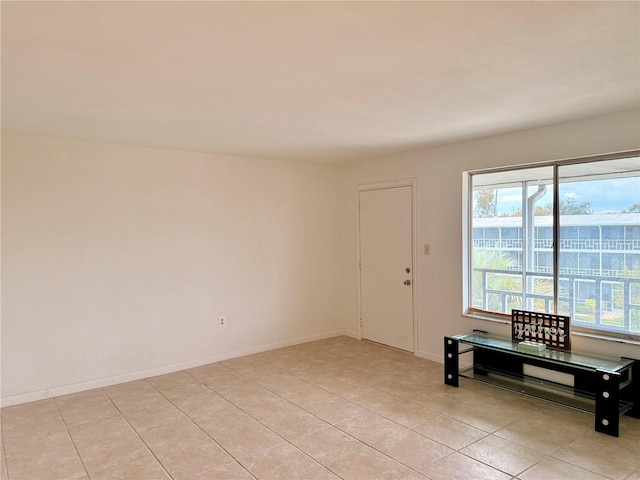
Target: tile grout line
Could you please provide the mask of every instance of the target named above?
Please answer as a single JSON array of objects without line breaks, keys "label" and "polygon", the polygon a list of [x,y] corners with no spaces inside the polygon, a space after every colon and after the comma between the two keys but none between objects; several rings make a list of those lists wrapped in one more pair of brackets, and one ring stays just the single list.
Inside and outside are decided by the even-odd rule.
[{"label": "tile grout line", "polygon": [[553,454],[564,448],[574,442],[575,440],[566,445],[558,448],[551,453],[545,453],[530,447],[525,446],[502,437],[495,436],[493,431],[488,436],[494,436],[499,439],[506,441],[516,446],[528,449],[545,456],[516,474],[512,474],[495,466],[473,457],[466,453],[459,451],[469,446],[479,442],[487,438],[486,436],[472,442],[461,449],[456,451],[467,458],[471,459],[511,476],[515,478],[529,470],[535,466],[549,459],[557,460],[573,467],[598,475],[603,476],[597,472],[587,468],[576,465],[553,456]]},{"label": "tile grout line", "polygon": [[[395,373],[377,367],[372,365],[369,367],[375,370],[371,373],[376,377],[370,380],[373,383],[368,383],[362,376],[358,377],[358,370],[362,366],[366,366],[365,362],[360,362],[351,356],[343,355],[340,352],[332,351],[332,357],[336,357],[336,359],[330,358],[326,355],[318,355],[317,359],[313,356],[315,352],[322,353],[321,349],[315,349],[309,352],[299,351],[293,351],[292,362],[295,362],[296,358],[302,358],[309,357],[309,359],[314,361],[309,364],[309,372],[305,378],[304,364],[297,368],[295,364],[290,365],[291,370],[287,370],[287,366],[286,359],[280,359],[277,357],[268,357],[272,360],[252,365],[248,363],[238,365],[240,372],[222,362],[223,361],[211,363],[207,365],[213,365],[218,364],[225,369],[221,372],[224,376],[224,371],[229,371],[235,375],[249,386],[256,387],[263,390],[286,402],[294,407],[316,419],[320,420],[325,426],[316,430],[314,427],[299,435],[287,436],[293,440],[306,436],[326,428],[332,428],[349,438],[367,447],[409,470],[422,474],[413,468],[392,456],[394,454],[387,454],[379,449],[341,429],[337,425],[356,416],[347,415],[347,419],[332,423],[306,409],[305,405],[310,408],[314,408],[313,398],[310,397],[311,403],[307,402],[306,398],[300,399],[301,404],[295,403],[296,395],[292,395],[296,392],[296,382],[291,389],[286,383],[281,383],[271,382],[270,386],[268,382],[266,386],[260,383],[262,377],[258,375],[254,372],[252,377],[252,370],[259,369],[263,367],[270,367],[274,369],[273,373],[274,377],[278,376],[289,377],[300,382],[301,388],[309,386],[332,395],[362,410],[362,413],[368,412],[368,413],[397,425],[403,429],[412,432],[452,450],[451,452],[440,458],[428,463],[431,465],[451,456],[458,452],[463,457],[494,470],[496,472],[503,472],[514,480],[520,475],[551,459],[555,461],[562,462],[575,468],[578,469],[600,475],[605,475],[593,471],[592,466],[584,466],[554,456],[563,449],[580,439],[571,441],[567,444],[556,448],[552,451],[548,453],[549,449],[543,452],[535,448],[527,446],[527,442],[523,443],[499,436],[498,433],[505,430],[518,421],[518,419],[513,419],[509,423],[491,431],[480,429],[485,435],[481,438],[474,440],[467,444],[459,448],[453,448],[425,434],[414,429],[433,420],[427,420],[412,427],[405,426],[390,418],[386,415],[370,409],[371,408],[380,408],[373,403],[373,407],[365,407],[356,402],[361,401],[368,405],[372,405],[368,400],[368,395],[360,396],[356,394],[359,392],[357,386],[362,385],[365,394],[368,393],[374,397],[378,391],[389,399],[389,406],[393,407],[393,400],[398,400],[407,405],[412,405],[430,410],[430,407],[418,402],[423,400],[423,392],[419,389],[414,392],[411,389],[403,390],[403,381],[394,382],[393,379],[386,380],[384,375],[379,375],[375,372],[390,373]],[[488,438],[493,437],[509,444],[541,454],[542,458],[536,461],[516,474],[509,473],[495,466],[473,457],[470,454],[461,452],[468,447]],[[217,387],[208,384],[198,378],[192,373],[186,370],[179,371],[185,373],[194,379],[208,390],[217,395],[227,403],[245,414],[268,430],[282,439],[283,443],[291,446],[296,450],[312,460],[316,464],[337,475],[335,472],[311,455],[306,453],[291,443],[291,441],[283,437],[248,411],[242,408],[229,399],[227,390],[230,386],[220,385],[221,391],[214,390]],[[165,399],[185,417],[199,430],[203,432],[215,445],[217,445],[234,460],[253,478],[255,477],[243,464],[221,445],[210,435],[200,427],[193,418],[199,418],[197,414],[192,418],[179,408],[157,387],[149,383],[148,379],[143,380]],[[347,379],[353,382],[355,387],[354,392],[356,395],[355,400],[351,400],[342,395],[350,395],[349,391],[344,389],[340,390],[342,394],[331,391],[330,375],[326,378],[321,371],[324,367],[330,374],[334,374],[341,378]],[[132,425],[115,403],[113,399],[104,389],[100,389],[115,407],[119,415],[123,418],[152,455],[169,478],[173,478],[168,472],[163,465],[138,432]],[[74,439],[71,435],[67,422],[62,415],[60,404],[53,398],[57,413],[63,424],[68,437],[72,442],[73,448],[81,463],[85,475],[90,478],[82,457],[79,453],[78,448]],[[460,424],[478,428],[468,422],[474,419],[469,417],[463,420],[450,416],[451,411],[443,413],[437,410],[433,410],[437,417],[447,418]],[[0,438],[3,442],[3,453],[4,467],[2,473],[8,475],[8,468],[6,464],[6,453],[4,450],[5,431],[3,427]],[[631,472],[623,473],[623,478],[629,478],[634,475],[640,473],[640,465],[636,465]],[[423,385],[434,387],[437,382],[435,377],[428,383],[426,383],[430,375],[420,377],[425,379],[425,382],[415,381]],[[413,368],[408,368],[407,373],[400,372],[400,366],[398,366],[398,370],[395,374],[404,378],[414,374]],[[249,407],[256,415],[260,415],[259,405],[250,404]],[[413,367],[413,364],[393,357],[389,360],[405,363],[408,367]],[[273,411],[269,410],[266,419],[268,420],[271,415],[276,415],[278,410]],[[340,366],[347,368],[348,372],[340,375]],[[268,368],[262,368],[265,371],[264,376],[272,376]],[[328,419],[333,416],[329,413],[324,416],[324,410],[319,413]],[[473,391],[468,395],[473,396],[477,393],[483,396],[484,392],[477,392]],[[589,438],[590,443],[601,444],[597,440],[593,440]],[[338,462],[332,457],[327,460],[333,463]],[[412,411],[409,411],[406,418],[410,420]],[[315,381],[329,386],[324,387],[313,382]],[[509,462],[507,468],[513,468],[513,462]],[[275,446],[264,449],[256,450],[261,452],[270,448],[275,448]],[[123,465],[136,459],[134,459],[117,465]],[[202,472],[195,473],[203,473],[211,470],[212,467]],[[240,396],[236,395],[236,400],[240,401]],[[207,404],[206,399],[204,399],[203,407]],[[384,354],[377,354],[382,358],[384,358]],[[386,391],[385,386],[391,389]],[[308,471],[314,470],[312,466]],[[346,382],[346,387],[348,387],[349,382]],[[367,393],[366,389],[372,389]],[[440,400],[446,401],[446,397]],[[215,434],[216,430],[210,430]],[[384,408],[387,402],[383,403]],[[343,362],[343,360],[348,360],[348,362]],[[229,426],[233,429],[233,424]],[[381,444],[381,449],[385,446]],[[434,403],[435,406],[440,403]]]},{"label": "tile grout line", "polygon": [[67,423],[64,418],[62,414],[56,398],[55,397],[52,399],[54,404],[66,431],[69,438],[72,443],[75,452],[88,479],[90,480],[91,478],[82,458],[78,450],[76,443],[73,438],[69,430]]},{"label": "tile grout line", "polygon": [[[414,431],[412,428],[406,427],[391,419],[358,404],[346,398],[319,385],[313,383],[305,379],[300,377],[294,373],[285,372],[284,374],[294,377],[310,385],[333,395],[355,406],[387,420],[399,426],[422,436],[443,446],[452,450],[453,451],[441,458],[432,462],[432,464],[456,452],[456,450],[424,435],[419,432]],[[422,474],[410,466],[403,463],[380,450],[376,447],[364,441],[341,429],[335,425],[328,422],[310,412],[303,407],[294,403],[281,395],[265,386],[258,383],[249,378],[251,380],[257,385],[267,390],[295,406],[301,409],[319,419],[326,422],[331,427],[335,428],[344,434],[357,441],[365,445],[395,462],[421,475]],[[359,380],[349,376],[346,377],[356,382],[373,388],[384,393],[388,394],[408,403],[424,408],[423,406],[416,404],[396,395],[391,394]],[[268,361],[266,364],[270,364],[277,368],[279,368]],[[232,367],[224,366],[233,371]],[[337,474],[325,466],[325,468],[329,469],[332,473]],[[222,392],[216,392],[212,390],[216,393],[222,395]],[[246,378],[243,374],[237,374]],[[383,371],[374,366],[377,370]]]},{"label": "tile grout line", "polygon": [[[240,461],[225,448],[221,445],[203,429],[188,415],[183,411],[171,400],[160,390],[154,385],[149,382],[145,378],[145,381],[182,414],[183,416],[203,433],[220,448],[245,470],[251,477],[256,478]],[[191,375],[185,370],[173,373],[183,372],[195,378]],[[202,473],[207,471],[211,469],[207,469],[200,472],[196,473]]]},{"label": "tile grout line", "polygon": [[[233,402],[223,395],[222,391],[217,391],[210,385],[209,385],[202,380],[196,377],[191,373],[185,370],[184,372],[188,374],[202,385],[215,394],[222,398],[231,405],[237,408],[241,411],[246,414],[265,428],[283,440],[283,442],[288,444],[304,455],[308,457],[314,461],[314,462],[330,471],[330,469],[320,462],[306,453],[302,451],[296,446],[291,443],[291,442],[275,431],[270,427],[262,422],[261,420],[254,416],[243,408],[237,405]],[[240,376],[250,381],[254,384],[262,388],[273,393],[279,397],[286,401],[292,405],[300,408],[307,413],[313,415],[287,399],[282,397],[276,393],[269,390],[263,386],[259,384],[249,377],[234,372],[235,374]],[[324,422],[329,426],[332,426],[327,422],[314,415],[314,417]],[[248,471],[248,470],[239,460],[232,456],[235,460],[239,463]],[[267,450],[271,448],[274,448],[278,445],[260,450],[261,451]],[[233,369],[225,365],[223,366],[233,372]],[[265,363],[262,365],[266,365],[271,363]],[[324,429],[329,427],[323,427]],[[193,420],[191,421],[195,424]],[[323,429],[319,429],[318,431]]]},{"label": "tile grout line", "polygon": [[[321,466],[340,478],[343,478],[335,472],[315,458],[300,449],[260,420],[256,417],[224,396],[223,391],[218,391],[200,379],[196,377],[191,373],[185,370],[186,373],[206,387],[208,389],[222,398],[227,402],[237,408],[274,434],[281,438],[286,443]],[[231,367],[225,365],[223,366],[235,374],[240,376],[257,386],[264,389],[285,401],[311,415],[321,421],[328,425],[312,432],[308,432],[308,434],[313,433],[328,428],[333,427],[333,425],[303,408],[277,393],[258,383],[250,377],[235,372]],[[272,446],[259,451],[267,450],[276,446]],[[271,365],[271,362],[267,362],[262,365]],[[301,379],[313,386],[311,383]],[[360,443],[365,443],[359,440]]]},{"label": "tile grout line", "polygon": [[[406,427],[391,419],[352,401],[335,392],[333,392],[321,386],[315,384],[297,376],[297,374],[285,373],[306,382],[315,387],[332,394],[354,405],[382,418],[383,418],[424,437],[441,445],[452,450],[452,451],[443,457],[434,461],[430,465],[435,463],[456,453],[459,453],[468,458],[479,462],[493,469],[503,472],[508,475],[512,475],[511,474],[467,455],[459,451],[460,450],[489,436],[493,435],[496,432],[488,432],[484,431],[487,435],[466,445],[460,449],[451,448],[451,447],[414,430],[415,427],[412,428]],[[412,470],[421,475],[423,474],[420,472],[392,457],[374,446],[355,437],[348,432],[345,431],[334,425],[332,425],[343,433],[356,440],[366,445],[394,461]],[[381,389],[376,386],[359,380],[348,375],[346,377],[356,382],[375,389],[384,393],[390,395],[408,403],[424,408],[427,408],[423,406],[399,396]],[[449,416],[445,413],[435,412],[446,417],[450,418],[466,425],[473,426]],[[279,396],[279,394],[263,386],[266,389]],[[538,462],[536,464],[546,459],[549,455],[545,454],[546,456]],[[509,442],[522,447],[527,448],[514,442]],[[385,371],[373,366],[376,370]],[[524,472],[519,472],[515,477]],[[525,471],[533,466],[533,465],[524,470]],[[505,428],[509,425],[506,425],[501,428]],[[424,422],[419,425],[425,424]],[[304,408],[299,406],[299,408]],[[311,412],[307,412],[312,414]]]},{"label": "tile grout line", "polygon": [[[265,428],[279,437],[286,443],[301,453],[315,462],[315,463],[328,470],[335,475],[341,478],[338,474],[334,472],[327,466],[322,463],[293,444],[287,439],[257,418],[243,408],[235,404],[221,393],[213,389],[208,385],[203,383],[203,385],[232,405],[241,411],[246,414]],[[314,417],[328,424],[321,429],[315,430],[312,433],[331,427],[332,425],[325,421],[314,415]],[[284,400],[312,415],[313,414],[294,404],[288,400],[281,397]],[[257,453],[279,446],[277,445],[266,448],[253,453]],[[263,388],[263,386],[254,382],[257,385]],[[267,389],[269,391],[279,396],[279,395]]]},{"label": "tile grout line", "polygon": [[0,418],[0,440],[2,443],[1,451],[2,459],[3,464],[2,465],[3,472],[6,477],[7,480],[9,479],[8,467],[6,459],[5,448],[4,449],[5,444],[4,431],[2,424],[1,415]]},{"label": "tile grout line", "polygon": [[[515,422],[511,422],[511,423],[493,432],[485,432],[488,434],[483,437],[473,441],[461,448],[456,450],[456,452],[474,461],[478,462],[491,468],[499,471],[516,479],[521,474],[549,457],[550,455],[531,448],[501,437],[495,435],[495,433],[505,428]],[[479,459],[475,458],[468,454],[460,451],[491,436],[501,440],[506,441],[514,445],[532,450],[535,452],[545,455],[543,458],[521,471],[515,474],[510,473],[486,462]]]},{"label": "tile grout line", "polygon": [[[386,457],[412,471],[421,475],[423,475],[412,467],[401,462],[375,447],[375,446],[355,437],[348,432],[346,432],[338,427],[335,426],[338,424],[332,424],[310,412],[303,407],[294,403],[290,400],[280,394],[257,382],[249,377],[239,374],[244,377],[249,379],[254,384],[270,392],[307,413],[324,422],[327,423],[327,427],[323,428],[335,428],[349,437],[365,445]],[[285,373],[309,384],[310,385],[320,389],[344,400],[375,415],[379,416],[388,420],[408,430],[413,431],[413,430],[397,423],[392,420],[382,416],[375,412],[369,410],[337,394],[304,379],[299,377],[294,374]],[[269,427],[249,413],[223,396],[223,393],[212,389],[209,385],[205,384],[205,386],[224,398],[235,406],[243,411],[267,428],[272,431]],[[313,459],[314,461],[333,473],[338,476],[338,474],[332,470],[328,466],[321,463],[320,461],[301,451],[304,454]],[[298,450],[300,451],[297,447],[287,440],[287,439],[282,438],[288,443]],[[454,451],[441,458],[444,458],[456,452],[455,449]],[[226,365],[224,366],[232,370],[234,370]],[[413,433],[421,435],[418,431]],[[200,381],[197,377],[193,377],[197,380]],[[313,432],[308,432],[307,434],[315,433]],[[279,436],[280,436],[277,432],[273,432]],[[265,364],[272,364],[269,362]],[[423,435],[425,438],[429,438]],[[428,439],[434,441],[436,440],[430,439]],[[442,445],[448,448],[446,445]],[[192,376],[189,372],[187,372]]]},{"label": "tile grout line", "polygon": [[[282,439],[286,443],[304,455],[308,457],[318,464],[340,478],[343,478],[333,471],[326,465],[325,465],[293,444],[287,439],[283,437],[277,432],[267,425],[263,423],[260,419],[254,416],[243,408],[237,405],[223,395],[222,391],[216,391],[209,385],[202,383],[214,393],[221,396],[226,401],[250,417],[264,427]],[[309,412],[287,399],[259,384],[253,381],[254,384],[276,395],[280,398],[288,402],[327,424],[328,425],[321,429],[315,430],[312,433],[334,426]],[[269,447],[259,451],[268,450],[277,446]]]},{"label": "tile grout line", "polygon": [[[322,462],[303,451],[295,445],[265,424],[259,419],[243,408],[237,405],[223,395],[223,391],[215,391],[209,384],[202,383],[213,392],[225,399],[228,402],[252,418],[273,433],[280,437],[288,444],[304,455],[312,459],[312,460],[338,477],[343,478],[336,472]],[[259,384],[249,377],[242,376],[248,379],[257,386],[263,388],[273,394],[286,401],[292,405],[300,409],[318,419],[326,423],[328,425],[320,429],[308,432],[300,436],[304,436],[329,428],[335,428],[346,435],[360,443],[378,451],[375,447],[353,436],[347,432],[342,431],[333,424],[330,423],[307,410],[303,407],[294,403],[290,400],[282,396],[276,392],[263,385]],[[308,383],[312,386],[319,388],[318,386],[309,382],[304,379],[299,379]],[[391,459],[407,468],[411,468],[394,459]],[[276,446],[266,448],[260,451],[267,450]],[[224,366],[232,370],[234,370],[226,365]],[[379,452],[386,456],[383,452]],[[195,377],[196,380],[201,381]]]},{"label": "tile grout line", "polygon": [[[170,480],[174,480],[174,478],[168,471],[159,459],[147,444],[138,432],[129,421],[116,404],[113,399],[106,390],[102,389],[104,393],[116,409],[120,415],[129,426],[151,455],[157,461],[159,465],[166,474]],[[123,465],[138,459],[133,459],[119,465]]]},{"label": "tile grout line", "polygon": [[[335,396],[355,406],[380,417],[393,423],[399,426],[407,429],[416,433],[445,447],[452,448],[444,444],[421,433],[414,430],[415,427],[410,428],[400,424],[394,420],[380,414],[368,408],[358,404],[349,399],[344,397],[338,393],[333,392],[319,385],[314,384],[294,374],[290,374],[293,376],[307,382],[311,385]],[[403,398],[389,393],[377,388],[373,386],[360,381],[351,377],[347,377],[359,383],[362,383],[367,386],[370,386],[382,392],[393,396],[412,405],[417,406],[423,408],[427,408],[420,405],[409,401]],[[446,415],[439,412],[434,411],[434,413],[438,413],[438,415]],[[426,421],[416,426],[416,427],[426,423]],[[311,412],[307,412],[312,414]]]},{"label": "tile grout line", "polygon": [[639,468],[629,474],[625,479],[629,479],[629,478],[637,473],[640,478],[640,467],[637,467]]}]

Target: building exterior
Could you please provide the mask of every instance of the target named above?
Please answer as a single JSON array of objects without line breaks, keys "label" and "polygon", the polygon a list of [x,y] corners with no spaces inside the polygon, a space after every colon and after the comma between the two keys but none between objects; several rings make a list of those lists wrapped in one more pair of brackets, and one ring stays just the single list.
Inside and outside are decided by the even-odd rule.
[{"label": "building exterior", "polygon": [[[558,313],[569,314],[575,324],[595,328],[619,329],[623,333],[640,333],[640,213],[623,214],[577,215],[562,215],[560,228]],[[533,239],[526,240],[522,217],[473,218],[473,246],[476,257],[487,258],[479,253],[493,253],[492,258],[502,258],[500,265],[480,264],[474,263],[474,273],[483,277],[474,288],[481,308],[497,301],[501,302],[500,310],[507,314],[514,307],[551,311],[553,302],[553,228],[551,216],[534,217]],[[500,281],[510,287],[509,291],[500,287]]]}]

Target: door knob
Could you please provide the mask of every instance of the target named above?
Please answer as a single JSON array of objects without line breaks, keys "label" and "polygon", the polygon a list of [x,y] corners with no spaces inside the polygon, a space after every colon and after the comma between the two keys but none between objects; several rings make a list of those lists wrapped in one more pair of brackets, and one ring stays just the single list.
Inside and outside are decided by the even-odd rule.
[{"label": "door knob", "polygon": [[407,285],[411,285],[411,280],[408,279],[404,281],[404,284]]}]

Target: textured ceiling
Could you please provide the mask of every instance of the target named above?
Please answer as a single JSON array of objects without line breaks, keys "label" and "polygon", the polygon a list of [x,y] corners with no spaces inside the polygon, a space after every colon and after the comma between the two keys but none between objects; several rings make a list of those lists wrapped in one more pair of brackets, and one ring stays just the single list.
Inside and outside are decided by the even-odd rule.
[{"label": "textured ceiling", "polygon": [[640,2],[65,2],[2,2],[2,128],[7,131],[256,157],[335,162],[369,158],[420,147],[640,107]]}]

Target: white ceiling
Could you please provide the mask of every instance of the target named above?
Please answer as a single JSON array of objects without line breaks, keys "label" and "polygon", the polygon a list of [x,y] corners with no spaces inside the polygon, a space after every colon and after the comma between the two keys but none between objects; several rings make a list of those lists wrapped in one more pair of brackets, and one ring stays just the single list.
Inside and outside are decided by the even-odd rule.
[{"label": "white ceiling", "polygon": [[130,144],[281,159],[336,162],[374,157],[411,149],[632,108],[640,107],[640,2],[64,2],[2,2],[2,130]]}]

